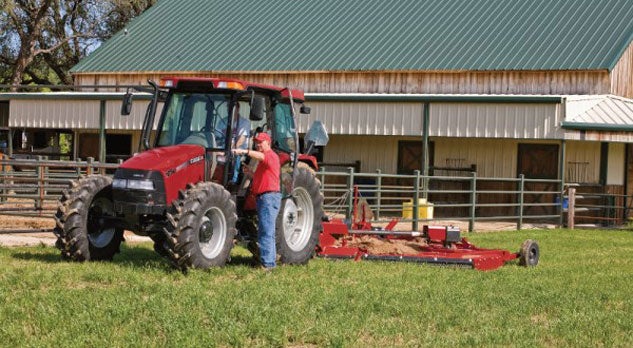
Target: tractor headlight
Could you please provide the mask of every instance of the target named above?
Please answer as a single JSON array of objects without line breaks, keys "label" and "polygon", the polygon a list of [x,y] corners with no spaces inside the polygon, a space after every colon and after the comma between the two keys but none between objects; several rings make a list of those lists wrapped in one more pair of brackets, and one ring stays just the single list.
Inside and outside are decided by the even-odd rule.
[{"label": "tractor headlight", "polygon": [[153,181],[151,180],[118,179],[117,179],[113,179],[113,188],[128,189],[145,190],[152,191],[155,189]]},{"label": "tractor headlight", "polygon": [[127,187],[127,180],[125,179],[113,179],[112,186],[113,188],[124,189]]},{"label": "tractor headlight", "polygon": [[149,190],[154,190],[154,185],[153,181],[149,180],[128,180],[127,185],[128,189]]}]

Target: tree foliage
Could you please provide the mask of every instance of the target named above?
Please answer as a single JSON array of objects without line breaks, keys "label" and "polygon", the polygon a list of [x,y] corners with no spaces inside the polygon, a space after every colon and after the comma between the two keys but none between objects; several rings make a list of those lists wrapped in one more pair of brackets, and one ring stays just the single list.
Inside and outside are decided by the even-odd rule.
[{"label": "tree foliage", "polygon": [[22,84],[73,84],[69,70],[102,42],[124,27],[132,19],[154,4],[157,0],[0,0],[0,83],[16,86]]}]

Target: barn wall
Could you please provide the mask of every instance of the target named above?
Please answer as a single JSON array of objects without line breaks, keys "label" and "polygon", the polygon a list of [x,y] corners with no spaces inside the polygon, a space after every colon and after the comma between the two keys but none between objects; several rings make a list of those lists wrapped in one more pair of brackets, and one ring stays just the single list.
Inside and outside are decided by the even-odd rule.
[{"label": "barn wall", "polygon": [[[303,89],[305,92],[316,93],[405,93],[428,94],[607,94],[611,92],[609,72],[605,71],[503,71],[499,72],[457,72],[453,73],[415,72],[376,72],[314,73],[236,74],[220,74],[224,76],[240,78],[249,81]],[[148,79],[159,80],[161,76],[199,76],[216,77],[221,75],[201,72],[193,73],[170,72],[162,74],[157,73],[151,74],[94,74],[84,73],[75,75],[75,84],[80,85],[146,85]]]},{"label": "barn wall", "polygon": [[633,98],[633,42],[625,51],[614,68],[611,73],[611,94],[613,94],[629,98]]}]

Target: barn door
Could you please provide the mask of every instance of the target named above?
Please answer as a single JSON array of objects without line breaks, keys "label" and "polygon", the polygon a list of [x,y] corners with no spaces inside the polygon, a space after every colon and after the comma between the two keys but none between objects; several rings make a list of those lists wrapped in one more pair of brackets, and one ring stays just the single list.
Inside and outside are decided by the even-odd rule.
[{"label": "barn door", "polygon": [[[518,144],[518,155],[517,176],[521,174],[530,179],[558,179],[559,157],[559,145],[529,144]],[[540,193],[534,194],[524,194],[524,203],[555,203],[556,194]],[[525,192],[534,191],[542,191],[555,192],[559,190],[557,183],[525,183]],[[524,215],[552,214],[556,214],[556,207],[526,207],[524,211]]]}]

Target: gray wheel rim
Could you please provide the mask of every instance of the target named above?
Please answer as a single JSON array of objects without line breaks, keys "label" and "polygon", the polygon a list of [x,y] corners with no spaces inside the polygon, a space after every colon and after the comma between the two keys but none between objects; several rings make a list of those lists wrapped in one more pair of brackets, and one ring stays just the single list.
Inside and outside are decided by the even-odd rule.
[{"label": "gray wheel rim", "polygon": [[312,200],[310,195],[306,189],[302,187],[298,187],[293,190],[293,198],[287,199],[284,203],[282,224],[283,232],[286,243],[290,249],[296,252],[303,250],[309,242],[312,232],[312,225],[314,217],[314,210],[312,204]]},{"label": "gray wheel rim", "polygon": [[223,213],[219,208],[213,207],[206,212],[201,221],[199,232],[199,244],[201,252],[207,259],[212,259],[218,256],[224,248],[224,243],[227,237],[227,223],[226,218]]},{"label": "gray wheel rim", "polygon": [[[102,248],[107,246],[113,239],[117,230],[113,227],[109,228],[93,231],[89,231],[87,236],[90,242],[94,247],[98,248]],[[95,207],[99,207],[103,215],[114,216],[114,211],[112,202],[106,198],[102,197],[94,200],[91,206],[91,210]]]}]

